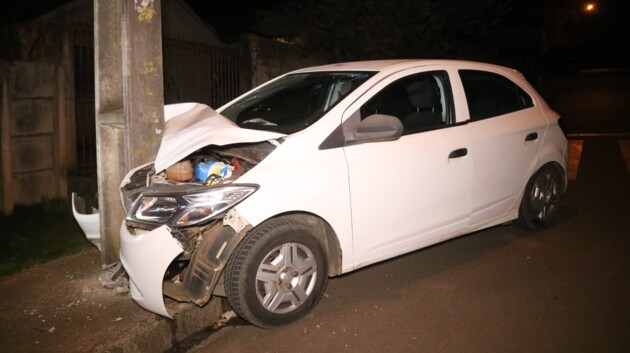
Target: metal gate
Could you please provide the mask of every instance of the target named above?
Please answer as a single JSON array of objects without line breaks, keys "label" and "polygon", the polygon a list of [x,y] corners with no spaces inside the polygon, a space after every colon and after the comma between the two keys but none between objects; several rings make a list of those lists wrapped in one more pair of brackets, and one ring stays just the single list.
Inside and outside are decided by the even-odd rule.
[{"label": "metal gate", "polygon": [[93,28],[89,26],[76,26],[74,33],[74,78],[75,100],[75,133],[77,165],[80,170],[92,170],[96,168],[96,137],[95,114],[95,93]]},{"label": "metal gate", "polygon": [[[217,108],[240,94],[240,57],[239,48],[221,47],[214,47],[184,41],[164,39],[163,48],[164,98],[165,104],[188,102],[199,102]],[[95,102],[93,29],[88,26],[76,26],[74,32],[74,73],[75,95],[76,147],[78,169],[95,169],[96,163]]]},{"label": "metal gate", "polygon": [[214,47],[166,39],[163,44],[164,96],[165,104],[185,102],[195,102],[204,103],[213,108],[217,108],[237,96],[241,93],[239,84],[240,64],[239,48]]}]

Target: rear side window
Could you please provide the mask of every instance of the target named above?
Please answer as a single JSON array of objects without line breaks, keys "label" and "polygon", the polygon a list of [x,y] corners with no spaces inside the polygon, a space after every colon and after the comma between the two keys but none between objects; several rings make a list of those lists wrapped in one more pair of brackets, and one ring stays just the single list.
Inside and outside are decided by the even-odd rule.
[{"label": "rear side window", "polygon": [[471,120],[479,120],[493,117],[532,107],[533,103],[532,99],[526,92],[513,82],[505,77],[497,74],[483,71],[469,70],[460,70],[459,72],[464,88]]}]

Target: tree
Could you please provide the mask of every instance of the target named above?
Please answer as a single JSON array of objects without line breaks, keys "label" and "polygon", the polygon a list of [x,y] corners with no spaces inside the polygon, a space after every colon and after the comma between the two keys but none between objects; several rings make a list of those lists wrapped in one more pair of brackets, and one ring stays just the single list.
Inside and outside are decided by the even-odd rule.
[{"label": "tree", "polygon": [[511,0],[454,0],[450,1],[436,0],[359,0],[287,0],[275,8],[258,12],[256,29],[261,33],[281,38],[305,47],[306,49],[323,51],[333,55],[337,61],[388,58],[412,58],[444,57],[457,58],[477,56],[483,52],[481,44],[484,38],[510,8]]}]

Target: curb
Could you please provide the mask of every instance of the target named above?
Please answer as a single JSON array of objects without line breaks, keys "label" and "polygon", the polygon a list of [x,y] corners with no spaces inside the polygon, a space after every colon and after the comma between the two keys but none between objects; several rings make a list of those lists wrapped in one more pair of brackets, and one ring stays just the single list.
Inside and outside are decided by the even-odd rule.
[{"label": "curb", "polygon": [[213,297],[204,307],[198,307],[190,303],[176,305],[178,312],[172,320],[155,315],[155,317],[131,330],[128,335],[103,344],[96,345],[91,351],[98,353],[160,353],[177,351],[185,340],[209,330],[222,314],[221,298]]},{"label": "curb", "polygon": [[190,303],[173,303],[177,311],[174,319],[165,318],[145,310],[135,303],[128,292],[120,293],[104,288],[98,279],[103,270],[100,264],[100,254],[95,248],[84,252],[71,255],[9,275],[0,277],[0,310],[5,316],[0,322],[0,340],[3,352],[22,353],[36,352],[41,353],[81,353],[85,352],[134,353],[139,352],[146,353],[183,352],[213,332],[213,325],[218,322],[225,307],[223,297],[213,297],[203,308]]}]

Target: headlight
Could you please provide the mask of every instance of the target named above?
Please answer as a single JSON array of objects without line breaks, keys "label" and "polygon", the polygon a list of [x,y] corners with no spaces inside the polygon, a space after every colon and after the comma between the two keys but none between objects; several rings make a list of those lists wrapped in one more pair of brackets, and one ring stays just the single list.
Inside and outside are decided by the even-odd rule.
[{"label": "headlight", "polygon": [[127,220],[144,223],[159,224],[165,224],[175,227],[181,227],[195,225],[219,216],[236,205],[257,190],[257,186],[251,185],[232,185],[224,187],[209,188],[194,192],[166,194],[142,194],[134,203],[128,215]]},{"label": "headlight", "polygon": [[172,197],[142,197],[135,214],[138,219],[143,221],[164,223],[178,211],[178,205],[176,199]]}]

